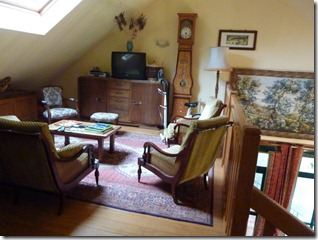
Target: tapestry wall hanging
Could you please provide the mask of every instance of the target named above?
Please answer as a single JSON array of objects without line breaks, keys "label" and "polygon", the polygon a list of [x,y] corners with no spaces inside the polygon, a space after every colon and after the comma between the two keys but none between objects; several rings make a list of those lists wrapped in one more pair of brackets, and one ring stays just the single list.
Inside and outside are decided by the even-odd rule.
[{"label": "tapestry wall hanging", "polygon": [[258,126],[261,130],[263,135],[296,138],[314,140],[314,73],[304,72],[296,72],[276,71],[264,70],[242,69],[233,69],[231,76],[230,84],[232,89],[237,91],[240,102],[246,116],[249,124]]}]

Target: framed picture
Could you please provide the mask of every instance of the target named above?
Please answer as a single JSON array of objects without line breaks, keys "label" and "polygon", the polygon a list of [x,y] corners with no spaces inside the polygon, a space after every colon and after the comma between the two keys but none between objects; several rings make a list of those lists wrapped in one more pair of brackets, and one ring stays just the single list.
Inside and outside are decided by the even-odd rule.
[{"label": "framed picture", "polygon": [[229,47],[229,49],[246,50],[255,50],[256,47],[257,31],[239,30],[221,30],[220,29],[219,34],[218,46],[227,47]]},{"label": "framed picture", "polygon": [[231,74],[230,85],[232,89],[237,91],[239,100],[249,124],[259,126],[263,135],[285,137],[314,140],[315,121],[314,104],[315,100],[314,89],[314,73],[306,72],[296,72],[278,71],[264,70],[242,69],[233,69]]}]

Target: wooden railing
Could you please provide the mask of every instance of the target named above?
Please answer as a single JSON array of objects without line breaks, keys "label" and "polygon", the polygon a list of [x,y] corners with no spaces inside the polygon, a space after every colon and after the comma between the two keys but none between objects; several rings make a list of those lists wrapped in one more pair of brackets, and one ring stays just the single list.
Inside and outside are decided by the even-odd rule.
[{"label": "wooden railing", "polygon": [[256,126],[248,125],[243,111],[240,106],[236,92],[231,90],[228,85],[226,96],[226,103],[228,107],[225,113],[230,116],[230,120],[234,122],[233,126],[227,133],[223,153],[223,162],[225,181],[224,195],[225,197],[225,210],[224,214],[225,226],[225,230],[228,236],[245,236],[247,228],[249,213],[251,208],[264,217],[266,221],[264,235],[272,236],[276,227],[289,236],[314,236],[314,232],[299,220],[266,195],[254,187],[254,180],[256,169],[257,159],[261,138],[261,130]]},{"label": "wooden railing", "polygon": [[297,218],[292,215],[289,211],[284,208],[275,201],[271,199],[261,191],[254,187],[252,193],[251,206],[255,211],[266,219],[265,224],[263,236],[273,236],[276,228],[280,229],[283,232],[289,236],[314,236],[314,232],[306,225]]}]

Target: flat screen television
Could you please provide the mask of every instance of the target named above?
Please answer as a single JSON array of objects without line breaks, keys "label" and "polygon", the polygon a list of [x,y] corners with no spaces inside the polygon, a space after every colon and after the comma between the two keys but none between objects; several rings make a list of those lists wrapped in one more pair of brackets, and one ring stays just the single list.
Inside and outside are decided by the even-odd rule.
[{"label": "flat screen television", "polygon": [[138,52],[112,52],[111,60],[112,68],[112,77],[114,78],[125,79],[130,79],[145,80],[147,79],[146,72],[146,53]]}]

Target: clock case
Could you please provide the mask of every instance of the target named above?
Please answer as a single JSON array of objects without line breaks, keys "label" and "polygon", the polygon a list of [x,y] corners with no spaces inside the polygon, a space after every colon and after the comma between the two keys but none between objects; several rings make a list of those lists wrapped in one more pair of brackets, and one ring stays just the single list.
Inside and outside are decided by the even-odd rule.
[{"label": "clock case", "polygon": [[[195,22],[197,17],[197,13],[178,13],[179,20],[178,23],[178,30],[177,41],[179,45],[178,49],[178,53],[176,69],[176,73],[173,80],[173,110],[172,115],[175,116],[185,115],[188,108],[183,104],[189,103],[192,96],[191,91],[193,83],[192,76],[192,45],[194,44],[195,32]],[[191,37],[187,39],[183,39],[181,36],[181,31],[183,27],[189,27],[192,31]]]},{"label": "clock case", "polygon": [[[195,19],[197,18],[197,14],[195,13],[178,13],[179,18],[178,33],[177,41],[179,44],[179,49],[187,49],[191,48],[194,42],[195,34]],[[188,27],[191,29],[192,33],[190,38],[186,39],[182,38],[181,35],[181,31],[184,27]],[[182,45],[186,45],[187,46],[182,46]]]}]

